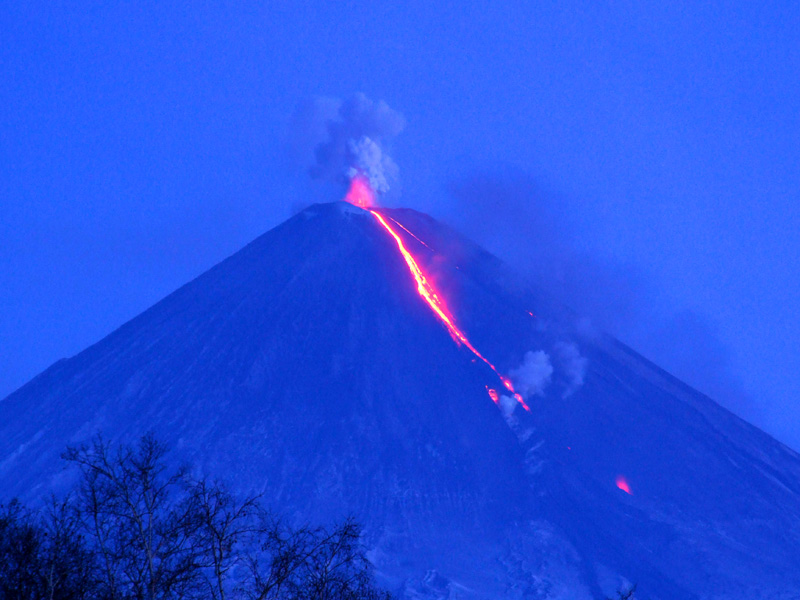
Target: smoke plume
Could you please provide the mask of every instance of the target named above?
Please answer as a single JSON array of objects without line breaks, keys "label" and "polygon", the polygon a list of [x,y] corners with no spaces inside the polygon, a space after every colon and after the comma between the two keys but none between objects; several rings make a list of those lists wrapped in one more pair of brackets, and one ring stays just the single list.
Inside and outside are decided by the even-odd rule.
[{"label": "smoke plume", "polygon": [[299,132],[297,143],[303,146],[310,143],[313,149],[313,163],[310,168],[310,173],[313,178],[345,184],[357,174],[367,178],[373,191],[382,194],[388,192],[398,181],[398,168],[388,152],[392,139],[402,131],[405,125],[404,117],[382,101],[373,101],[360,92],[346,99],[317,98],[299,107],[294,119],[293,129]]},{"label": "smoke plume", "polygon": [[553,368],[549,357],[546,352],[541,350],[534,352],[529,350],[524,356],[523,363],[517,368],[510,371],[509,376],[513,383],[515,388],[526,400],[536,395],[543,395],[546,388],[549,384],[553,373]]},{"label": "smoke plume", "polygon": [[[591,331],[608,331],[688,383],[740,415],[757,423],[764,420],[763,414],[733,368],[729,352],[716,333],[712,320],[689,311],[664,307],[663,289],[642,270],[631,266],[603,261],[586,252],[576,225],[570,222],[567,204],[558,195],[544,189],[528,175],[516,169],[502,168],[490,173],[473,173],[449,186],[451,204],[436,210],[465,234],[508,262],[559,304],[570,307],[577,315],[573,334],[583,335]],[[574,381],[578,385],[582,371],[576,359],[563,364],[558,351],[553,352],[559,372],[569,372],[568,364],[573,365]]]},{"label": "smoke plume", "polygon": [[561,397],[566,398],[576,392],[583,384],[587,368],[588,360],[582,356],[576,344],[572,342],[560,342],[555,345],[555,353],[561,371],[567,380],[567,386]]},{"label": "smoke plume", "polygon": [[474,174],[450,185],[452,204],[447,212],[448,218],[458,229],[514,266],[537,287],[562,304],[574,309],[579,316],[591,318],[593,325],[602,330],[616,332],[630,322],[643,304],[642,275],[628,265],[608,264],[583,251],[567,215],[559,207],[564,203],[555,195],[545,190],[528,176],[513,169],[505,169],[491,175]]}]

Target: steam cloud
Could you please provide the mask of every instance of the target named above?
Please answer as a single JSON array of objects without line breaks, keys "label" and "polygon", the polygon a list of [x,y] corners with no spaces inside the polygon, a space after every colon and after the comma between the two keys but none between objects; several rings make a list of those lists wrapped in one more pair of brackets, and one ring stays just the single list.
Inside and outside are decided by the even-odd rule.
[{"label": "steam cloud", "polygon": [[587,368],[588,360],[581,355],[577,345],[571,342],[560,342],[555,345],[555,352],[558,358],[560,368],[567,379],[567,387],[562,396],[566,398],[576,392],[583,384]]},{"label": "steam cloud", "polygon": [[524,356],[523,363],[517,368],[510,371],[509,375],[516,389],[526,400],[535,395],[543,395],[546,388],[550,383],[553,372],[553,367],[551,363],[550,358],[546,352],[541,350],[534,352],[529,350]]},{"label": "steam cloud", "polygon": [[339,183],[346,182],[359,174],[367,178],[372,189],[378,193],[387,193],[398,181],[398,168],[388,152],[390,141],[404,129],[405,121],[402,115],[388,106],[384,101],[372,101],[360,92],[344,100],[317,98],[309,105],[301,107],[295,117],[297,128],[308,138],[313,140],[314,162],[310,169],[311,177]]}]

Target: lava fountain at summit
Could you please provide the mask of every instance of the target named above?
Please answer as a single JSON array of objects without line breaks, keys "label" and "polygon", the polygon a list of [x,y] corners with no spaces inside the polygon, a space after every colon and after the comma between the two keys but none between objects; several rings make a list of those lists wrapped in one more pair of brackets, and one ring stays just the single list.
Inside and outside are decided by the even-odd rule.
[{"label": "lava fountain at summit", "polygon": [[369,184],[369,180],[362,175],[358,174],[353,177],[350,182],[350,187],[344,200],[361,208],[368,209],[374,205],[374,193]]},{"label": "lava fountain at summit", "polygon": [[[467,348],[493,371],[516,400],[526,411],[531,411],[520,394],[516,392],[511,381],[500,373],[497,368],[476,349],[456,323],[454,317],[447,307],[443,299],[417,262],[413,255],[408,251],[401,236],[389,223],[386,217],[377,211],[374,207],[374,194],[370,187],[367,179],[360,175],[351,178],[351,186],[344,200],[369,211],[394,240],[407,266],[417,285],[417,291],[446,329],[451,337],[458,345],[462,345]],[[393,218],[387,218],[427,247],[424,243],[405,227]],[[490,396],[494,402],[498,403],[496,390],[490,390]]]}]

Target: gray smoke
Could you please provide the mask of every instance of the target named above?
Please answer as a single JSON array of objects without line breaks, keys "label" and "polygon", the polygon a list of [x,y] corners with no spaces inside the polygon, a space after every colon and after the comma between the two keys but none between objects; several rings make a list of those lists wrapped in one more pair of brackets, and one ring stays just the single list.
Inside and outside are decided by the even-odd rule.
[{"label": "gray smoke", "polygon": [[464,233],[514,266],[535,285],[557,301],[573,309],[580,317],[588,317],[599,330],[617,332],[629,323],[645,303],[642,296],[646,291],[641,284],[643,276],[629,266],[605,263],[583,251],[566,214],[559,208],[562,202],[556,195],[545,190],[529,177],[513,169],[503,169],[492,175],[475,174],[450,185],[452,204],[447,211],[448,220]]},{"label": "gray smoke", "polygon": [[526,352],[523,359],[523,363],[518,368],[510,370],[509,375],[513,383],[515,388],[526,400],[536,395],[543,395],[546,388],[550,383],[553,372],[553,367],[551,363],[550,358],[546,352],[540,350],[535,352],[531,351]]},{"label": "gray smoke", "polygon": [[372,101],[360,92],[346,99],[317,98],[300,106],[295,114],[293,130],[298,132],[298,138],[293,145],[302,147],[310,144],[313,149],[313,163],[309,171],[312,177],[343,184],[359,174],[367,178],[373,191],[386,194],[398,181],[398,168],[388,152],[392,139],[404,129],[405,121],[402,115],[388,106],[384,101]]},{"label": "gray smoke", "polygon": [[574,393],[583,385],[585,377],[588,360],[582,356],[576,344],[572,342],[560,342],[555,345],[554,350],[558,363],[561,372],[567,380],[567,387],[561,396],[566,398]]},{"label": "gray smoke", "polygon": [[[450,206],[435,205],[438,212],[465,234],[507,261],[556,302],[574,309],[581,319],[576,320],[574,333],[584,335],[593,331],[608,331],[673,373],[740,415],[757,423],[763,420],[763,414],[731,365],[730,354],[716,333],[711,319],[686,311],[666,313],[657,307],[664,291],[656,288],[645,272],[627,265],[604,262],[586,252],[575,225],[571,224],[562,198],[544,189],[528,175],[516,169],[500,168],[491,173],[474,173],[450,185]],[[581,374],[576,362],[575,374]]]}]

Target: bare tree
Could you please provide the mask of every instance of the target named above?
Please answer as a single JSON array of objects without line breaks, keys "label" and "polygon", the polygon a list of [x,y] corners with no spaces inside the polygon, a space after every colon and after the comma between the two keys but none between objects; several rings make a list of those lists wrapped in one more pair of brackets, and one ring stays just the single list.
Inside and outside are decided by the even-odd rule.
[{"label": "bare tree", "polygon": [[159,600],[189,598],[196,594],[200,576],[198,550],[195,543],[193,505],[180,493],[187,479],[185,467],[169,473],[164,460],[166,447],[149,434],[142,437],[136,446],[113,449],[99,437],[91,445],[68,449],[63,458],[79,466],[82,476],[78,497],[83,530],[91,540],[101,561],[101,581],[108,600]]},{"label": "bare tree", "polygon": [[248,600],[271,600],[291,597],[299,587],[298,582],[301,570],[306,566],[313,536],[313,532],[307,528],[292,529],[284,526],[281,522],[268,513],[262,512],[259,516],[259,522],[257,526],[257,546],[245,553],[245,559],[248,569],[247,575],[237,587],[237,592]]},{"label": "bare tree", "polygon": [[372,568],[360,543],[361,531],[351,519],[332,529],[288,526],[262,507],[258,497],[237,498],[216,480],[189,478],[187,468],[169,468],[165,446],[148,434],[132,446],[112,446],[98,437],[91,444],[66,450],[64,457],[78,468],[81,476],[76,491],[62,500],[52,498],[46,509],[33,513],[15,501],[0,507],[0,600],[257,600],[376,600],[390,597],[373,585]]},{"label": "bare tree", "polygon": [[[637,585],[635,584],[626,588],[619,589],[617,592],[617,600],[635,600],[635,594]],[[606,600],[615,600],[607,597]]]},{"label": "bare tree", "polygon": [[312,548],[308,553],[307,563],[301,578],[302,584],[298,598],[321,600],[364,600],[389,597],[386,593],[375,588],[372,583],[372,566],[367,559],[361,541],[361,527],[352,519],[348,519],[330,531],[323,529],[317,530]]},{"label": "bare tree", "polygon": [[44,512],[33,512],[26,509],[16,500],[0,508],[0,600],[80,600],[93,597],[94,589],[94,560],[78,531],[75,513],[69,506],[67,501],[61,502],[52,499]]},{"label": "bare tree", "polygon": [[257,520],[262,513],[257,496],[249,497],[239,501],[220,483],[202,479],[194,482],[190,488],[192,512],[195,520],[194,530],[201,563],[206,573],[205,579],[210,597],[216,600],[226,600],[228,590],[231,586],[230,575],[237,567],[246,565],[248,550],[256,546],[256,537],[262,532],[257,525]]},{"label": "bare tree", "polygon": [[42,537],[41,552],[41,571],[44,582],[45,596],[46,600],[66,600],[88,598],[94,594],[96,585],[96,566],[93,554],[87,546],[81,532],[80,515],[72,505],[69,496],[61,501],[52,496],[40,523]]},{"label": "bare tree", "polygon": [[360,543],[360,527],[351,519],[330,531],[323,528],[290,528],[261,506],[257,496],[238,501],[219,483],[200,479],[191,487],[194,511],[200,521],[197,530],[198,542],[203,551],[210,597],[221,600],[236,597],[253,600],[374,600],[389,598],[388,594],[380,592],[373,584],[371,566]]},{"label": "bare tree", "polygon": [[33,520],[33,516],[15,499],[8,504],[0,507],[0,565],[0,598],[11,600],[34,600],[40,598],[43,592],[42,586],[40,553],[42,540],[41,535]]},{"label": "bare tree", "polygon": [[298,529],[285,528],[275,521],[262,531],[261,538],[263,542],[259,553],[250,557],[250,575],[244,592],[248,600],[376,600],[387,599],[392,596],[374,585],[371,564],[367,560],[360,542],[361,530],[354,520],[349,519],[331,530],[323,528],[310,529],[306,527]]}]

